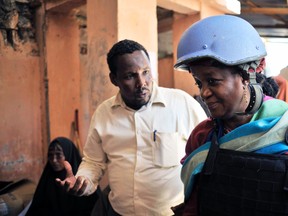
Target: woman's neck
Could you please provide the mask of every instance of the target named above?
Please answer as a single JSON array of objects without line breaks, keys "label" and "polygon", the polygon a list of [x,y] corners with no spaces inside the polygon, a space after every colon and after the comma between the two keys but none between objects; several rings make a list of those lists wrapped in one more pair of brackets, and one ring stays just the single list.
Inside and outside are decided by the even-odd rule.
[{"label": "woman's neck", "polygon": [[223,126],[225,130],[230,131],[231,131],[240,126],[249,122],[250,122],[250,121],[252,117],[252,115],[248,115],[248,114],[246,115],[236,116],[233,118],[225,120],[222,120]]}]

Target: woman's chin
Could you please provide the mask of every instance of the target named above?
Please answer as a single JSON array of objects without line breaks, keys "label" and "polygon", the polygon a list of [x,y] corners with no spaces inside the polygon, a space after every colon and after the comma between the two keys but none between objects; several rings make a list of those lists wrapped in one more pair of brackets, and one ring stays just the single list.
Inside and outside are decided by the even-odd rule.
[{"label": "woman's chin", "polygon": [[215,112],[211,111],[213,112],[210,111],[210,114],[212,118],[222,118],[223,117],[223,113],[220,114],[219,112]]}]

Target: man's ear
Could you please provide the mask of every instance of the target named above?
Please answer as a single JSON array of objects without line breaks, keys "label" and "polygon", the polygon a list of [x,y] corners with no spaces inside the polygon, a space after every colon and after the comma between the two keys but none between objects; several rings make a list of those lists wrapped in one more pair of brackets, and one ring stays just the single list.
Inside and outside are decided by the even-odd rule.
[{"label": "man's ear", "polygon": [[110,72],[109,74],[110,80],[113,85],[118,86],[117,79],[116,75]]}]

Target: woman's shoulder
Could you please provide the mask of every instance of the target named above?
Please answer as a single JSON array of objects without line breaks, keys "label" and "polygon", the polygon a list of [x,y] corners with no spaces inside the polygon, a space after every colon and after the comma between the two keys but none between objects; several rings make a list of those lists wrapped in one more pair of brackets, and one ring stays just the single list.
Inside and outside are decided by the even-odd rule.
[{"label": "woman's shoulder", "polygon": [[186,156],[180,161],[183,163],[186,157],[193,151],[205,143],[210,133],[213,129],[215,124],[213,119],[209,118],[207,118],[207,119],[198,124],[194,129],[190,135],[189,139],[187,141],[186,147],[185,152],[186,150]]},{"label": "woman's shoulder", "polygon": [[207,119],[198,124],[192,132],[191,136],[192,136],[194,141],[198,140],[199,146],[205,143],[207,139],[208,136],[213,128],[215,128],[215,123],[213,119],[211,118],[207,118]]},{"label": "woman's shoulder", "polygon": [[213,119],[210,117],[208,117],[208,118],[199,123],[195,128],[194,131],[199,132],[204,132],[204,133],[211,130],[211,129],[215,127],[215,123],[214,119]]}]

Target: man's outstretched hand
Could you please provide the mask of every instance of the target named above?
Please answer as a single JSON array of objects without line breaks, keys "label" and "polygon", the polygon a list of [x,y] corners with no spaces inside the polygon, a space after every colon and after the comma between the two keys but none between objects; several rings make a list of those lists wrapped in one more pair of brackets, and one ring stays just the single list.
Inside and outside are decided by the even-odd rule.
[{"label": "man's outstretched hand", "polygon": [[77,177],[77,178],[73,175],[72,168],[68,161],[64,161],[64,166],[66,170],[66,178],[62,181],[61,179],[57,178],[56,179],[56,184],[63,188],[67,193],[72,194],[77,196],[81,196],[84,192],[87,186],[88,182],[84,177],[80,176]]}]

